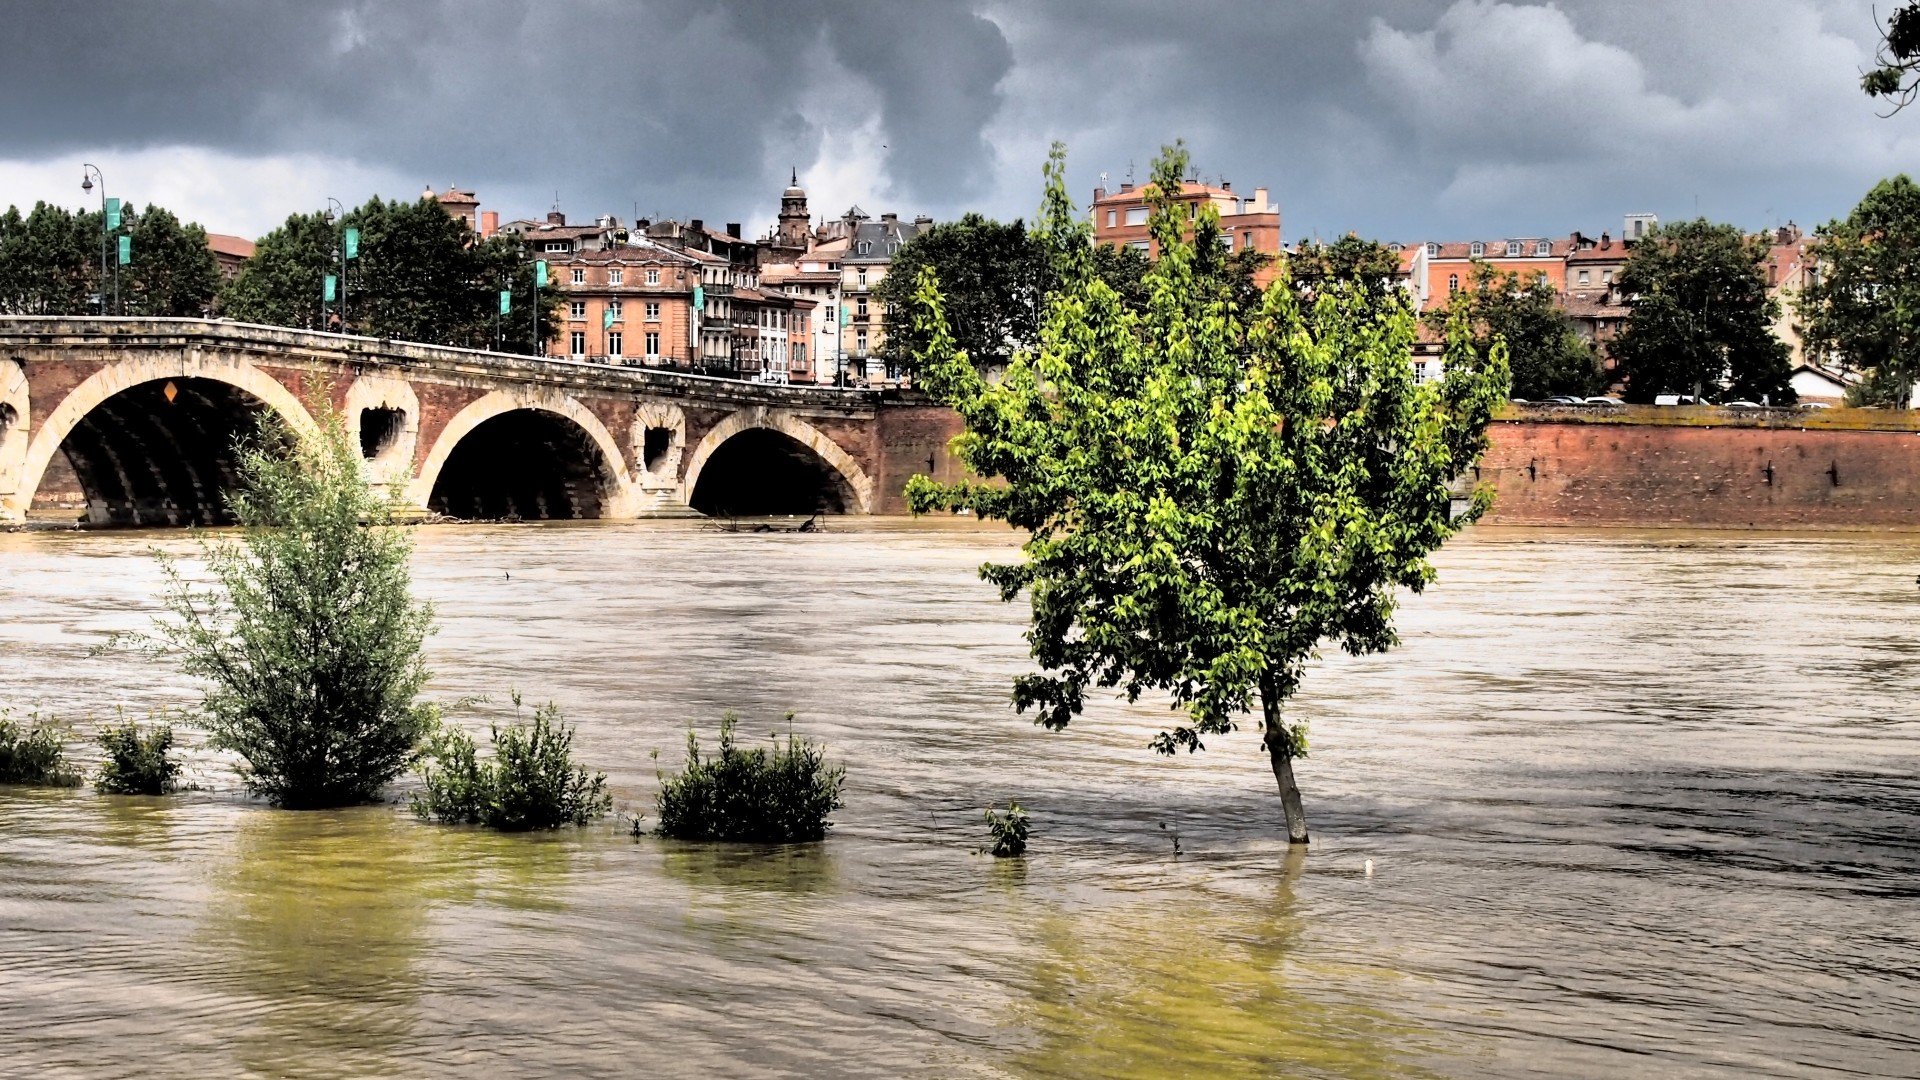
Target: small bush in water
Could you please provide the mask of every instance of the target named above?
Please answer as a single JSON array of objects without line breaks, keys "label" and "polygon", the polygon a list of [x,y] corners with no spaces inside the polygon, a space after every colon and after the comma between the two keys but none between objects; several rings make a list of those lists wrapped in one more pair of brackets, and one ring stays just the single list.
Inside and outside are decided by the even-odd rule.
[{"label": "small bush in water", "polygon": [[180,765],[170,757],[174,737],[171,725],[163,723],[143,731],[136,723],[126,721],[102,728],[98,740],[106,755],[95,783],[96,791],[109,794],[162,795],[174,790]]},{"label": "small bush in water", "polygon": [[68,787],[78,786],[81,776],[65,762],[62,728],[34,716],[30,725],[22,725],[6,713],[0,711],[0,784],[23,784]]},{"label": "small bush in water", "polygon": [[571,761],[573,729],[565,725],[557,705],[536,706],[532,723],[492,728],[493,760],[478,762],[474,741],[463,732],[447,728],[436,737],[430,756],[438,764],[423,767],[424,792],[413,797],[412,806],[418,816],[448,823],[476,824],[503,831],[523,831],[585,825],[612,810],[604,774],[591,774]]},{"label": "small bush in water", "polygon": [[1028,826],[1028,813],[1015,802],[1010,801],[1006,811],[1002,812],[990,807],[984,813],[992,843],[990,853],[997,858],[1017,857],[1024,854],[1027,846]]},{"label": "small bush in water", "polygon": [[679,774],[663,778],[657,800],[658,834],[679,839],[772,842],[822,840],[829,826],[828,816],[843,805],[840,797],[845,767],[826,765],[822,747],[789,734],[784,744],[775,735],[772,748],[739,749],[734,742],[735,714],[727,713],[721,721],[719,754],[703,758],[696,733],[688,731],[686,768]]}]

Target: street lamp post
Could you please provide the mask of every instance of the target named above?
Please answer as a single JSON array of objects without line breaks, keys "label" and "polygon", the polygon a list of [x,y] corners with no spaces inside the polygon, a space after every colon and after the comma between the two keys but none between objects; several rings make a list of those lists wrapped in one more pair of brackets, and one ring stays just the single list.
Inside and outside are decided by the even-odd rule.
[{"label": "street lamp post", "polygon": [[100,314],[104,316],[107,310],[108,244],[107,197],[103,174],[98,167],[89,163],[84,163],[82,190],[90,192],[94,186],[97,177],[100,190],[102,213],[101,264],[101,277],[99,283],[99,294]]},{"label": "street lamp post", "polygon": [[[339,328],[341,333],[347,333],[347,273],[348,245],[344,239],[338,245],[340,271],[338,277],[338,302]],[[331,227],[336,221],[344,218],[344,206],[336,198],[329,196],[327,200],[329,207],[323,214],[323,220]],[[326,302],[333,297],[323,297],[322,330],[326,329],[325,322]]]}]

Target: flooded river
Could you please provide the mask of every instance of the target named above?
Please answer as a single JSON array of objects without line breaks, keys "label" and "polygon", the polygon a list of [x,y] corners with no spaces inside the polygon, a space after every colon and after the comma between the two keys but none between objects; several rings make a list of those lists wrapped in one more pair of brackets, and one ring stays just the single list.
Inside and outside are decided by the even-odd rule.
[{"label": "flooded river", "polygon": [[[622,823],[537,838],[422,825],[393,805],[320,813],[276,812],[241,796],[227,762],[193,745],[190,776],[206,790],[162,800],[0,788],[0,1076],[404,1076],[1920,1076],[1920,538],[1474,531],[1442,553],[1440,582],[1403,609],[1404,647],[1382,658],[1330,657],[1312,672],[1296,712],[1311,718],[1313,755],[1300,770],[1316,840],[1304,858],[1289,852],[1257,734],[1247,730],[1174,761],[1144,749],[1165,713],[1102,699],[1067,733],[1038,730],[1005,707],[1008,679],[1024,667],[1023,608],[1000,605],[973,569],[1012,548],[1005,531],[841,520],[822,535],[728,535],[685,524],[431,528],[418,533],[417,582],[439,606],[434,695],[552,698],[580,728],[576,751],[650,819],[657,767],[678,766],[687,727],[737,709],[745,732],[771,731],[785,712],[848,766],[847,806],[825,844],[775,849],[683,845],[628,836]],[[147,545],[186,546],[179,534],[0,535],[0,705],[68,717],[83,735],[116,704],[138,712],[192,702],[192,686],[137,654],[88,655],[106,633],[143,626],[158,588]],[[982,806],[1011,797],[1033,811],[1032,857],[1008,863],[981,856]],[[498,703],[459,717],[483,731]]]}]

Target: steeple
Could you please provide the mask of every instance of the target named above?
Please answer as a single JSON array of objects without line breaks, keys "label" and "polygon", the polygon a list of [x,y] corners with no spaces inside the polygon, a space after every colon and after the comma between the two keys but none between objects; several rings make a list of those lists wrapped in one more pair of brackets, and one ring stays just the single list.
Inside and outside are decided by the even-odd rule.
[{"label": "steeple", "polygon": [[776,233],[778,247],[804,250],[807,246],[810,216],[806,192],[797,183],[797,167],[790,170],[790,185],[782,194]]}]

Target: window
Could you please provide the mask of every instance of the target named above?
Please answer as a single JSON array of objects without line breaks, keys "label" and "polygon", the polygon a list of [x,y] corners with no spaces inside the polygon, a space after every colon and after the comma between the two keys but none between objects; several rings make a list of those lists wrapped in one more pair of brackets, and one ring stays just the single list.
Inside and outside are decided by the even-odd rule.
[{"label": "window", "polygon": [[1226,231],[1222,231],[1219,235],[1219,243],[1226,249],[1231,251],[1233,246],[1232,235]]},{"label": "window", "polygon": [[1485,253],[1485,246],[1483,242],[1471,242],[1470,249],[1470,256],[1475,258],[1482,257]]},{"label": "window", "polygon": [[1510,257],[1516,257],[1521,255],[1522,251],[1522,244],[1518,241],[1508,241],[1506,245],[1506,254]]},{"label": "window", "polygon": [[868,241],[859,241],[857,244],[857,254],[864,255],[869,254],[871,250],[871,243]]},{"label": "window", "polygon": [[1255,237],[1253,233],[1249,232],[1242,233],[1242,245],[1243,249],[1249,250],[1253,248],[1255,243]]},{"label": "window", "polygon": [[862,296],[857,299],[856,318],[864,318],[869,315],[868,304],[868,297]]},{"label": "window", "polygon": [[1459,290],[1459,276],[1456,274],[1449,276],[1448,283],[1448,290],[1450,295],[1457,293]]},{"label": "window", "polygon": [[659,332],[647,332],[644,336],[645,355],[649,358],[658,358],[660,337]]},{"label": "window", "polygon": [[660,320],[661,306],[658,302],[647,302],[644,307],[645,320],[651,322],[656,322]]},{"label": "window", "polygon": [[1581,269],[1578,273],[1578,284],[1582,285],[1586,285],[1590,283],[1590,272],[1585,269]]},{"label": "window", "polygon": [[651,285],[655,285],[659,284],[659,271],[656,269],[647,269],[645,277],[646,284]]},{"label": "window", "polygon": [[1106,226],[1110,228],[1115,227],[1117,222],[1117,211],[1113,209],[1109,209],[1106,214]]},{"label": "window", "polygon": [[824,309],[823,321],[827,324],[835,324],[837,317],[837,307],[830,305]]},{"label": "window", "polygon": [[865,268],[860,268],[857,272],[857,284],[862,287],[867,286],[867,272]]},{"label": "window", "polygon": [[1147,225],[1149,214],[1149,208],[1141,206],[1128,208],[1125,213],[1125,222],[1129,226]]},{"label": "window", "polygon": [[607,354],[612,357],[618,357],[622,355],[623,336],[621,331],[610,331],[607,336]]},{"label": "window", "polygon": [[569,314],[572,319],[585,319],[586,315],[586,302],[582,300],[570,301],[569,310]]},{"label": "window", "polygon": [[621,301],[614,300],[608,302],[607,309],[613,321],[622,321],[623,318],[622,305]]},{"label": "window", "polygon": [[566,241],[547,241],[544,246],[544,251],[551,253],[563,253],[568,251],[570,246]]},{"label": "window", "polygon": [[796,343],[793,347],[793,364],[796,369],[804,370],[806,366],[806,345],[803,343]]},{"label": "window", "polygon": [[1138,240],[1130,242],[1127,246],[1131,249],[1142,252],[1148,252],[1150,249],[1150,242],[1145,240]]},{"label": "window", "polygon": [[1430,258],[1439,256],[1439,245],[1435,242],[1430,242],[1426,244],[1426,253]]},{"label": "window", "polygon": [[618,268],[614,268],[609,271],[609,284],[617,286],[623,284],[623,270]]},{"label": "window", "polygon": [[585,276],[584,269],[578,268],[573,268],[571,272],[570,280],[572,284],[583,284],[585,281]]},{"label": "window", "polygon": [[867,332],[863,329],[856,332],[856,355],[862,357],[867,354],[868,344],[868,337]]},{"label": "window", "polygon": [[1551,255],[1551,244],[1546,240],[1536,241],[1534,248],[1534,256],[1543,257]]},{"label": "window", "polygon": [[1602,271],[1602,279],[1603,283],[1611,284],[1613,277],[1613,269],[1606,269]]},{"label": "window", "polygon": [[1549,275],[1544,271],[1539,271],[1536,275],[1536,282],[1543,286],[1549,284]]},{"label": "window", "polygon": [[584,357],[586,349],[586,333],[581,330],[570,331],[570,340],[569,355],[575,358]]}]

